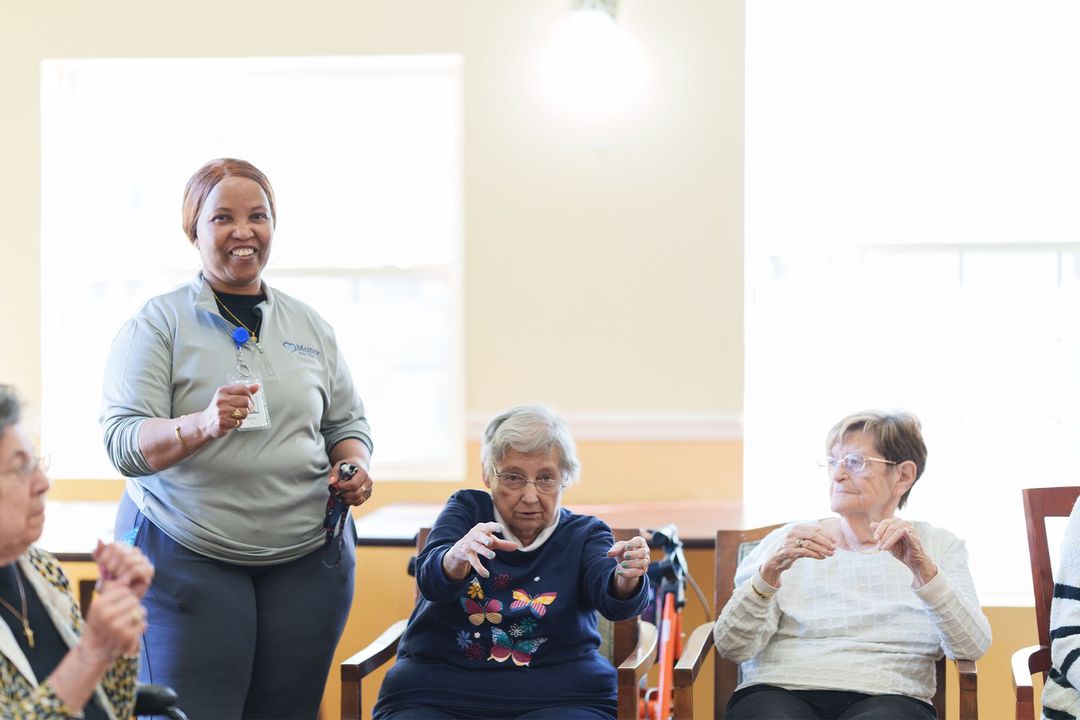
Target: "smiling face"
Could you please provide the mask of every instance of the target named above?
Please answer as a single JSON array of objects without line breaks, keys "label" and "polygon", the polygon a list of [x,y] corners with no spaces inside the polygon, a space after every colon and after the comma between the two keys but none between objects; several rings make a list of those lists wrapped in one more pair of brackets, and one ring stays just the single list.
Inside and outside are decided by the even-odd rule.
[{"label": "smiling face", "polygon": [[44,496],[49,487],[49,481],[43,470],[36,462],[33,444],[20,424],[7,427],[0,439],[0,564],[7,564],[13,561],[41,536],[44,522]]},{"label": "smiling face", "polygon": [[[527,546],[549,525],[560,508],[562,491],[552,494],[539,494],[533,483],[527,483],[522,490],[510,490],[502,486],[498,477],[485,471],[484,483],[490,489],[495,506],[515,537]],[[509,448],[495,469],[500,473],[512,473],[524,476],[531,480],[546,475],[561,476],[556,450],[552,448],[546,453],[524,454]]]},{"label": "smiling face", "polygon": [[[901,497],[913,481],[913,463],[907,462],[894,465],[888,463],[868,461],[864,470],[857,473],[848,470],[842,462],[837,462],[830,472],[830,498],[832,511],[846,517],[864,515],[870,520],[880,520],[894,515]],[[832,458],[837,461],[851,452],[874,458],[883,458],[872,437],[860,429],[848,433],[829,451]]]},{"label": "smiling face", "polygon": [[236,294],[258,294],[261,290],[261,272],[268,262],[274,230],[269,201],[261,186],[253,180],[237,176],[229,176],[221,180],[209,193],[198,216],[195,242],[201,256],[203,276],[215,291]]}]

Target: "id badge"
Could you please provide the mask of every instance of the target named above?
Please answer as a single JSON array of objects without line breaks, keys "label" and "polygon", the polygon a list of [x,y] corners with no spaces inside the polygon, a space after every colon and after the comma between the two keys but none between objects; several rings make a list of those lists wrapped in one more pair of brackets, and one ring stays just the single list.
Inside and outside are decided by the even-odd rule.
[{"label": "id badge", "polygon": [[265,429],[270,427],[270,418],[264,386],[259,376],[234,374],[226,378],[229,383],[259,384],[260,388],[252,397],[252,407],[246,417],[236,431],[241,432]]}]

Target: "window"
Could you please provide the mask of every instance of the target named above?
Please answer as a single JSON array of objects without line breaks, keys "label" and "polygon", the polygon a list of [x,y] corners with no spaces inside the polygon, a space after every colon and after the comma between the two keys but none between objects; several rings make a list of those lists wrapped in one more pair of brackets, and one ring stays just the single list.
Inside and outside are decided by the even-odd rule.
[{"label": "window", "polygon": [[462,156],[461,61],[457,56],[155,60],[49,60],[42,68],[42,329],[44,443],[52,449],[56,477],[87,478],[116,476],[104,453],[98,424],[103,368],[113,336],[144,301],[194,277],[199,260],[180,228],[180,205],[185,180],[207,159],[226,156],[248,159],[270,176],[278,201],[278,225],[266,281],[314,306],[335,328],[371,421],[376,445],[373,473],[381,479],[459,479],[464,477],[462,330]]},{"label": "window", "polygon": [[828,515],[826,472],[816,467],[828,428],[845,414],[868,408],[905,408],[922,418],[929,451],[927,468],[902,515],[948,528],[966,541],[983,604],[1031,603],[1031,586],[1020,487],[1076,484],[1080,430],[1080,214],[1080,145],[1075,130],[1080,119],[1080,50],[1069,31],[1080,19],[1080,8],[1068,2],[825,2],[768,0],[747,5],[747,107],[745,503],[753,524]]}]

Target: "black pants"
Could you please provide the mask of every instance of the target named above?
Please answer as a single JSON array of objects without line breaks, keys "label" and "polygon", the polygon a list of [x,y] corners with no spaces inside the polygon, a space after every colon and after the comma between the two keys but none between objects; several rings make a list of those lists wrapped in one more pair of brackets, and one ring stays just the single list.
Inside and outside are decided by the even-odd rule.
[{"label": "black pants", "polygon": [[734,694],[728,704],[725,716],[728,720],[934,720],[937,716],[933,707],[923,702],[910,697],[898,695],[870,695],[852,692],[823,690],[807,691],[793,691],[769,685],[761,684],[744,688]]}]

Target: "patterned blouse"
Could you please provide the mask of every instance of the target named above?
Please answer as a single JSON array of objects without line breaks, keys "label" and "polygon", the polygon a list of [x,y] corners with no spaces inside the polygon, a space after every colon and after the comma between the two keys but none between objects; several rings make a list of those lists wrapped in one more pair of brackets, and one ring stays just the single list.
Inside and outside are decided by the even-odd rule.
[{"label": "patterned blouse", "polygon": [[[52,720],[83,717],[81,711],[70,708],[59,698],[47,680],[39,684],[27,660],[6,624],[0,622],[0,716],[6,720]],[[71,647],[77,643],[82,631],[83,621],[68,580],[56,559],[43,550],[32,547],[16,561],[45,607],[64,641]],[[110,719],[129,718],[133,713],[138,663],[137,656],[119,658],[106,673],[94,693]]]}]

